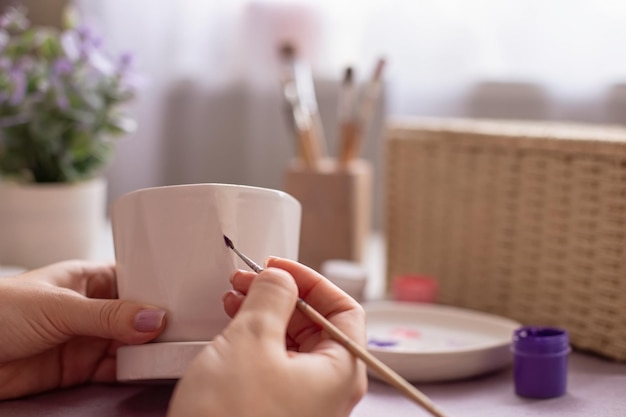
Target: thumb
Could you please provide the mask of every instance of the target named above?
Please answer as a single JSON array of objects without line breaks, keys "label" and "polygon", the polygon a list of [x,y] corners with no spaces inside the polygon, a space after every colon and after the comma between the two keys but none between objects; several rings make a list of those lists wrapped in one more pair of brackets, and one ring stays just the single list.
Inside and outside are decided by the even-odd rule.
[{"label": "thumb", "polygon": [[260,339],[265,343],[269,342],[278,344],[284,348],[287,326],[294,311],[298,290],[294,278],[287,272],[281,269],[269,268],[263,271],[254,279],[240,308],[232,323],[234,325],[244,325],[247,335]]},{"label": "thumb", "polygon": [[93,299],[78,297],[73,297],[66,304],[65,326],[68,333],[73,335],[92,336],[115,340],[129,344],[138,344],[147,342],[158,336],[163,330],[166,324],[165,311],[152,306],[141,305],[121,300],[113,300]]}]

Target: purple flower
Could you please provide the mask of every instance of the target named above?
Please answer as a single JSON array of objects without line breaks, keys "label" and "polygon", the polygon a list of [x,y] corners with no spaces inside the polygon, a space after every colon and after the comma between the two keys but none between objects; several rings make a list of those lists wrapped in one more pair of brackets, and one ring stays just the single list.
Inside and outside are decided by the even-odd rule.
[{"label": "purple flower", "polygon": [[58,107],[62,110],[66,110],[70,107],[69,105],[69,101],[66,94],[65,93],[62,88],[56,90],[55,101]]},{"label": "purple flower", "polygon": [[72,61],[89,60],[91,56],[99,50],[102,43],[101,39],[93,35],[90,29],[84,26],[75,30],[67,30],[62,33],[60,39],[63,50],[66,56]]},{"label": "purple flower", "polygon": [[18,66],[14,66],[10,71],[9,75],[13,85],[13,90],[11,95],[9,99],[9,104],[15,106],[19,105],[23,101],[25,97],[27,85],[26,73]]},{"label": "purple flower", "polygon": [[73,61],[77,61],[80,57],[80,43],[78,35],[75,31],[66,31],[61,34],[60,38],[60,42],[65,55],[69,60]]},{"label": "purple flower", "polygon": [[87,60],[101,47],[102,43],[101,38],[97,37],[94,33],[89,27],[85,26],[80,26],[76,31],[77,36],[78,40],[78,46],[81,59]]},{"label": "purple flower", "polygon": [[69,101],[67,97],[66,90],[61,78],[66,75],[70,75],[74,69],[74,65],[66,58],[59,58],[53,62],[50,81],[56,104],[60,109],[65,110],[69,108]]},{"label": "purple flower", "polygon": [[149,82],[147,78],[140,74],[134,73],[126,73],[120,80],[120,84],[122,88],[128,91],[140,90],[146,87]]},{"label": "purple flower", "polygon": [[121,90],[126,91],[138,90],[144,87],[147,83],[147,79],[134,71],[134,65],[135,59],[133,54],[125,51],[119,58],[117,64],[117,73],[119,77],[119,85]]},{"label": "purple flower", "polygon": [[2,30],[0,30],[0,52],[3,52],[10,40],[10,36],[9,35],[6,31]]},{"label": "purple flower", "polygon": [[109,58],[104,54],[99,51],[93,51],[88,57],[88,62],[92,68],[101,74],[108,76],[114,76],[116,68]]},{"label": "purple flower", "polygon": [[0,28],[1,28],[11,33],[20,33],[27,29],[29,25],[29,20],[25,17],[25,12],[22,8],[18,7],[10,7],[0,18]]},{"label": "purple flower", "polygon": [[83,25],[76,29],[79,38],[86,47],[96,49],[102,46],[102,39],[98,36],[95,35],[94,31],[90,28],[84,25]]},{"label": "purple flower", "polygon": [[131,70],[134,62],[134,57],[132,53],[128,52],[125,52],[120,56],[117,67],[117,71],[121,74]]},{"label": "purple flower", "polygon": [[7,71],[9,71],[10,70],[12,66],[12,62],[8,57],[4,56],[0,57],[0,70]]},{"label": "purple flower", "polygon": [[52,66],[52,75],[55,77],[60,77],[64,75],[71,74],[74,68],[73,64],[66,58],[60,58],[55,60]]}]

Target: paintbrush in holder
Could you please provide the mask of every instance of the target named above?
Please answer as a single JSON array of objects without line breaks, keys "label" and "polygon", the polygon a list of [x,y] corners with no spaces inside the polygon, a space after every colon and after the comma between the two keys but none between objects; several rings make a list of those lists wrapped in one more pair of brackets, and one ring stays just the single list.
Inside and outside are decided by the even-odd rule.
[{"label": "paintbrush in holder", "polygon": [[[338,116],[339,122],[339,150],[336,158],[325,157],[321,144],[320,135],[315,135],[314,117],[307,110],[316,106],[305,106],[305,95],[299,98],[293,93],[293,112],[296,139],[299,145],[299,154],[287,167],[284,189],[302,204],[302,220],[299,261],[317,270],[325,260],[340,259],[358,263],[362,261],[367,240],[370,235],[373,181],[372,162],[359,157],[363,134],[371,122],[375,106],[379,102],[382,76],[385,60],[380,58],[367,84],[362,98],[358,101],[353,67],[345,68],[339,94]],[[284,56],[289,57],[294,54],[284,52]],[[296,74],[294,65],[291,73]]]}]

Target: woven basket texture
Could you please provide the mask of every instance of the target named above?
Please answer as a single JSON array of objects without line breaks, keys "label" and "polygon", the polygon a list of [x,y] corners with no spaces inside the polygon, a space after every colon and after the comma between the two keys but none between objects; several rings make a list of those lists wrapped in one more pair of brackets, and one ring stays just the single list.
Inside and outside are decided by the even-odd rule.
[{"label": "woven basket texture", "polygon": [[385,221],[388,284],[396,276],[408,273],[431,275],[439,281],[439,302],[506,316],[528,325],[559,326],[569,331],[572,346],[626,362],[626,129],[612,126],[534,122],[417,118],[390,122],[386,132]]}]

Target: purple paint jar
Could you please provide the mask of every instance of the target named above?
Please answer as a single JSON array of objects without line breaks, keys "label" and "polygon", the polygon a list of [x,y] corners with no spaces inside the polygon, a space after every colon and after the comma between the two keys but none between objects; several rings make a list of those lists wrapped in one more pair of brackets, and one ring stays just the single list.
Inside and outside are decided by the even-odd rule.
[{"label": "purple paint jar", "polygon": [[517,395],[532,398],[553,398],[565,394],[567,387],[567,367],[568,355],[571,350],[569,343],[568,333],[562,329],[550,327],[537,327],[529,326],[518,329],[514,332],[512,345],[511,349],[514,355],[514,370],[515,390]]}]

